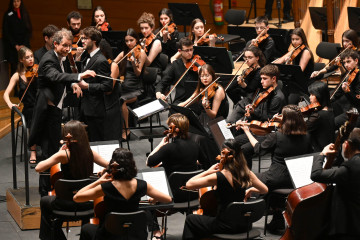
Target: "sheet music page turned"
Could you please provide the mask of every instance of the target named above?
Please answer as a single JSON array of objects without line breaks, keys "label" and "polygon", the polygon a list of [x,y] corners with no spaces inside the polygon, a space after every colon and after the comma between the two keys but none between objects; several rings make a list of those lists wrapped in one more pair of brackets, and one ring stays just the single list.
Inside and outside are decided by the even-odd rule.
[{"label": "sheet music page turned", "polygon": [[150,172],[142,172],[142,174],[143,180],[150,184],[155,188],[161,192],[165,194],[169,195],[169,194],[166,177],[165,172],[166,171],[152,171]]},{"label": "sheet music page turned", "polygon": [[[109,162],[111,160],[112,156],[113,153],[116,148],[119,148],[119,144],[109,144],[105,145],[102,145],[90,146],[92,150],[96,151],[97,153],[107,161]],[[103,168],[104,167],[100,166],[94,162],[93,168],[93,172],[96,173],[97,173],[103,169]]]},{"label": "sheet music page turned", "polygon": [[230,129],[227,128],[227,124],[225,120],[221,120],[223,121],[220,121],[217,123],[224,137],[224,139],[234,139],[234,138],[230,130]]},{"label": "sheet music page turned", "polygon": [[313,162],[313,156],[307,156],[305,157],[301,157],[294,159],[287,160],[285,161],[289,171],[291,177],[295,186],[295,188],[298,188],[312,183],[314,182],[310,179]]},{"label": "sheet music page turned", "polygon": [[149,115],[154,112],[163,110],[164,108],[164,107],[160,102],[159,100],[156,100],[149,103],[135,109],[133,109],[138,118],[142,118],[144,116]]}]

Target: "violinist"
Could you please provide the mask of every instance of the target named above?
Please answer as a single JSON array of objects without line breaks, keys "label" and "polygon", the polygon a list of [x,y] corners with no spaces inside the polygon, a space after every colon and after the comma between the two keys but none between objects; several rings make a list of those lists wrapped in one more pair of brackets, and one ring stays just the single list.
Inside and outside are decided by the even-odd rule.
[{"label": "violinist", "polygon": [[[74,197],[74,201],[79,203],[94,200],[100,197],[104,197],[105,209],[104,216],[111,212],[116,212],[125,213],[138,211],[139,202],[142,197],[146,195],[150,197],[149,201],[153,203],[159,202],[168,203],[172,201],[172,198],[156,189],[150,184],[143,180],[135,178],[137,174],[137,168],[132,154],[128,149],[118,148],[112,153],[112,158],[107,167],[107,171],[96,181],[78,191]],[[106,229],[104,223],[104,219],[100,219],[100,225],[90,224],[86,224],[81,227],[80,239],[84,240],[91,239],[118,239],[117,236],[112,236]],[[146,239],[148,233],[140,231],[134,239]],[[145,234],[146,238],[142,238]]]},{"label": "violinist", "polygon": [[[19,92],[19,99],[21,99],[24,106],[22,110],[22,114],[24,115],[26,122],[28,128],[30,128],[34,109],[37,91],[37,70],[38,66],[34,62],[34,58],[33,53],[30,49],[26,47],[19,48],[18,55],[19,61],[17,71],[11,78],[9,84],[6,89],[4,93],[3,97],[6,103],[11,110],[13,106],[19,108],[18,104],[11,103],[10,94],[15,87],[19,84],[20,91]],[[30,157],[29,164],[37,164],[36,148],[36,144],[30,146]]]},{"label": "violinist", "polygon": [[210,236],[215,233],[238,233],[245,232],[248,228],[247,223],[243,222],[227,222],[224,214],[226,207],[233,202],[241,202],[246,201],[250,197],[251,193],[266,194],[268,189],[247,166],[246,162],[242,154],[241,149],[237,142],[233,140],[226,140],[223,145],[223,150],[226,150],[230,152],[228,157],[223,164],[223,169],[221,170],[218,163],[214,165],[204,172],[190,179],[186,184],[186,188],[189,189],[194,190],[210,186],[215,186],[218,205],[217,215],[213,217],[202,215],[189,214],[186,218],[183,233],[183,240],[202,239]]},{"label": "violinist", "polygon": [[77,45],[81,44],[81,41],[79,41],[80,36],[80,32],[82,21],[82,16],[79,12],[75,11],[71,11],[67,16],[67,24],[73,36],[73,44],[77,44]]},{"label": "violinist", "polygon": [[53,36],[55,33],[56,32],[59,30],[55,25],[49,24],[42,30],[42,34],[44,39],[44,46],[34,52],[34,59],[36,64],[40,64],[39,63],[42,57],[46,52],[52,48]]},{"label": "violinist", "polygon": [[246,47],[250,46],[250,44],[259,47],[262,52],[264,55],[267,63],[271,62],[274,58],[275,50],[275,43],[273,39],[269,36],[268,32],[269,28],[268,24],[268,20],[266,16],[260,16],[255,19],[255,31],[256,29],[257,38],[251,40],[247,42]]},{"label": "violinist", "polygon": [[110,25],[107,21],[107,19],[106,14],[104,10],[101,6],[97,6],[94,10],[92,16],[91,26],[93,26],[97,28],[98,30],[103,31],[112,31],[112,29]]},{"label": "violinist", "polygon": [[[180,39],[178,52],[180,53],[181,58],[171,63],[164,72],[161,80],[156,86],[156,98],[165,100],[165,89],[176,82],[182,75],[187,69],[185,66],[193,60],[193,44],[191,40],[185,37]],[[191,82],[198,81],[198,71],[189,70],[184,77],[176,87],[176,92],[175,97],[173,100],[173,104],[178,104],[186,100],[190,97],[194,90],[195,89],[186,89],[186,82]]]},{"label": "violinist", "polygon": [[[342,58],[341,58],[348,73],[347,74],[336,90],[336,92],[332,93],[331,103],[334,110],[335,120],[335,129],[339,128],[348,118],[345,112],[354,107],[360,110],[360,91],[359,70],[358,66],[359,56],[358,52],[354,50],[347,50],[342,54]],[[360,120],[358,119],[356,127],[360,125]]]},{"label": "violinist", "polygon": [[[358,37],[357,32],[351,29],[344,31],[342,35],[342,50],[349,49],[357,50],[357,49],[359,45],[359,41]],[[346,72],[346,71],[341,60],[341,56],[338,56],[333,62],[333,64],[327,67],[322,69],[319,71],[315,71],[311,74],[311,78],[314,78],[323,74],[328,73],[335,71],[340,68],[342,74]]]},{"label": "violinist", "polygon": [[[78,121],[72,120],[65,124],[62,130],[63,136],[63,140],[67,142],[53,155],[47,159],[40,162],[35,169],[38,172],[43,172],[54,165],[61,164],[61,170],[64,179],[74,180],[87,178],[93,174],[93,168],[94,162],[101,166],[106,167],[109,163],[104,159],[95,151],[91,150],[85,127],[83,124]],[[39,237],[41,239],[48,239],[52,231],[55,231],[56,239],[65,239],[65,236],[61,228],[63,220],[57,219],[53,230],[51,217],[53,209],[62,210],[69,210],[69,203],[67,206],[61,199],[57,199],[56,196],[45,196],[40,199],[41,219]],[[87,204],[77,205],[79,207],[92,209],[93,204],[85,203]],[[64,139],[69,133],[71,137],[70,139]]]},{"label": "violinist", "polygon": [[[262,155],[270,152],[272,157],[270,167],[267,171],[257,174],[259,178],[268,188],[270,193],[273,189],[288,188],[292,188],[293,186],[284,158],[311,153],[312,149],[311,142],[306,130],[306,125],[299,107],[292,105],[288,105],[283,108],[282,112],[283,118],[282,117],[281,127],[278,131],[269,133],[261,143],[252,134],[247,125],[241,125],[241,127],[244,131],[256,153]],[[278,206],[273,206],[274,212],[273,218],[268,227],[269,231],[273,233],[285,228],[284,220],[279,209],[283,208],[285,203],[283,199],[282,201],[277,202]]]},{"label": "violinist", "polygon": [[265,65],[266,61],[264,55],[258,47],[254,46],[251,46],[244,49],[244,59],[248,67],[248,68],[243,71],[240,76],[239,76],[231,83],[226,92],[230,98],[233,102],[235,104],[243,98],[252,98],[252,97],[257,89],[261,88],[261,81],[260,72],[261,68]]},{"label": "violinist", "polygon": [[170,62],[170,58],[175,54],[177,53],[177,48],[176,44],[179,40],[179,34],[176,26],[173,19],[173,15],[171,10],[166,8],[164,8],[160,10],[159,15],[160,23],[159,28],[154,32],[156,33],[162,29],[167,23],[169,25],[163,29],[163,31],[156,37],[161,41],[162,45],[162,53],[166,54],[168,57],[169,62]]},{"label": "violinist", "polygon": [[360,220],[360,168],[359,164],[360,144],[360,128],[355,128],[350,134],[349,138],[342,144],[342,154],[344,161],[339,167],[335,167],[328,169],[323,169],[323,165],[325,158],[331,156],[337,152],[334,148],[334,144],[327,145],[317,157],[314,157],[313,165],[311,175],[311,179],[314,181],[324,183],[335,183],[334,190],[331,199],[331,207],[327,213],[329,213],[329,221],[327,227],[323,229],[322,235],[321,239],[329,239],[333,240],[338,239],[351,239],[355,240],[360,238],[360,231],[358,227]]},{"label": "violinist", "polygon": [[132,53],[121,62],[120,63],[120,74],[124,76],[124,81],[121,86],[121,98],[123,101],[121,109],[122,109],[122,114],[124,121],[124,126],[122,134],[122,138],[125,140],[129,138],[130,134],[129,125],[129,114],[128,110],[127,105],[133,103],[137,100],[139,96],[143,94],[144,90],[142,85],[140,76],[144,67],[145,62],[147,57],[145,51],[139,47],[139,37],[133,28],[129,28],[126,33],[125,40],[126,45],[125,50],[116,57],[114,61],[117,62],[125,56],[130,53],[131,50],[134,49]]}]

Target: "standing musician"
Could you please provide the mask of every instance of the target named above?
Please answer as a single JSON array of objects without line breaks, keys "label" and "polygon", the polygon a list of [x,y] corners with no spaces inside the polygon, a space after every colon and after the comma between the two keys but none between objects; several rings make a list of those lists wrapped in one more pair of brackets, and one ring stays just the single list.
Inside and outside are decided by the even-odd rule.
[{"label": "standing musician", "polygon": [[[13,106],[18,107],[20,106],[11,102],[10,95],[11,92],[17,85],[19,82],[19,98],[24,105],[22,112],[25,118],[26,122],[28,128],[30,128],[34,109],[37,91],[37,70],[38,66],[34,62],[34,58],[33,53],[30,49],[26,47],[19,48],[18,55],[19,60],[18,65],[17,72],[13,74],[7,87],[4,93],[3,97],[6,103],[11,110]],[[30,147],[30,157],[29,164],[36,164],[36,143]]]},{"label": "standing musician", "polygon": [[[354,107],[360,110],[360,91],[359,70],[358,66],[359,56],[358,52],[354,50],[347,50],[342,54],[342,58],[341,58],[348,73],[332,95],[331,102],[334,110],[335,118],[335,129],[339,128],[348,118],[346,114],[346,111]],[[358,127],[360,122],[358,118],[357,125]]]},{"label": "standing musician", "polygon": [[334,149],[334,144],[327,145],[318,156],[314,158],[311,176],[312,181],[324,183],[335,183],[335,185],[332,197],[331,209],[329,209],[330,217],[328,226],[324,230],[322,239],[331,239],[335,240],[342,239],[360,239],[360,230],[358,227],[360,223],[360,154],[360,128],[355,128],[351,133],[349,137],[342,145],[342,155],[345,161],[338,167],[334,167],[330,169],[323,169],[323,165],[325,158],[336,153]]},{"label": "standing musician", "polygon": [[226,140],[223,145],[223,150],[230,152],[228,158],[223,164],[223,169],[221,170],[218,163],[214,165],[206,171],[195,176],[186,183],[186,188],[193,190],[211,186],[216,186],[216,196],[218,205],[217,209],[217,213],[215,217],[191,214],[186,217],[183,233],[183,239],[188,240],[205,238],[210,236],[215,233],[233,233],[246,232],[248,225],[244,222],[230,222],[226,220],[226,216],[224,215],[226,207],[233,202],[241,202],[246,201],[253,191],[254,193],[265,194],[269,191],[266,187],[247,166],[246,162],[242,154],[240,146],[233,140]]},{"label": "standing musician", "polygon": [[[166,88],[175,83],[182,75],[186,70],[186,65],[193,60],[193,42],[189,39],[184,37],[180,39],[178,52],[180,53],[181,58],[171,63],[164,72],[161,80],[156,86],[156,98],[165,100],[164,92]],[[186,89],[186,82],[197,82],[198,78],[198,71],[189,70],[184,77],[176,87],[176,92],[174,100],[174,105],[184,101],[190,97],[194,89]]]},{"label": "standing musician", "polygon": [[268,20],[266,16],[260,16],[255,19],[255,26],[256,34],[258,35],[258,39],[253,39],[247,42],[246,47],[250,46],[250,44],[259,47],[262,52],[264,55],[267,63],[270,63],[273,59],[274,61],[275,47],[275,43],[273,39],[269,36],[268,32],[269,28],[268,24]]},{"label": "standing musician", "polygon": [[[270,167],[266,172],[257,174],[260,180],[268,187],[270,192],[275,189],[286,188],[291,188],[293,187],[289,173],[284,158],[311,153],[312,149],[311,142],[306,131],[306,124],[299,108],[294,105],[286,105],[282,111],[282,115],[281,128],[276,132],[272,132],[266,135],[266,138],[261,143],[257,141],[250,131],[248,126],[242,124],[241,126],[257,154],[262,155],[271,152],[272,159]],[[283,200],[278,202],[279,206],[274,206],[275,213],[274,211],[273,219],[269,225],[269,230],[273,232],[284,228],[285,224],[281,212],[278,208],[282,208],[285,202]]]},{"label": "standing musician", "polygon": [[176,44],[179,40],[179,34],[173,18],[173,14],[171,10],[166,8],[164,8],[160,10],[159,15],[160,24],[158,29],[155,30],[155,34],[156,33],[162,29],[167,23],[169,25],[156,37],[161,41],[162,45],[162,53],[166,54],[168,57],[169,62],[170,62],[170,58],[175,54],[177,53],[177,48]]},{"label": "standing musician", "polygon": [[71,11],[67,16],[67,22],[69,29],[71,32],[73,36],[73,38],[72,43],[75,44],[80,45],[78,44],[82,41],[79,41],[80,37],[80,32],[82,21],[82,16],[79,12],[75,11]]},{"label": "standing musician", "polygon": [[[63,101],[66,95],[66,89],[72,83],[81,81],[82,79],[90,76],[95,77],[96,73],[93,71],[89,70],[79,74],[75,73],[71,73],[70,66],[63,60],[67,56],[72,44],[72,35],[70,31],[65,29],[62,29],[54,34],[53,41],[54,50],[48,51],[42,58],[39,65],[38,76],[38,94],[36,99],[28,145],[32,146],[35,144],[41,146],[44,159],[47,158],[58,151],[61,134],[61,126]],[[48,187],[49,183],[48,176],[40,176],[40,193],[47,195]],[[73,86],[73,91],[79,93],[78,98],[81,92]]]},{"label": "standing musician", "polygon": [[[106,167],[109,163],[104,159],[95,151],[91,150],[85,127],[83,124],[78,121],[72,120],[65,124],[63,128],[63,140],[67,142],[62,146],[60,150],[47,159],[38,164],[35,169],[38,172],[43,172],[52,167],[59,164],[61,165],[61,172],[63,176],[62,178],[72,180],[83,179],[87,178],[93,174],[93,166],[94,162],[101,166]],[[61,228],[63,223],[62,219],[56,219],[54,225],[52,222],[52,210],[70,210],[75,208],[73,207],[82,207],[82,209],[88,208],[89,210],[93,208],[93,204],[91,203],[73,205],[56,198],[56,196],[45,196],[40,199],[41,217],[39,237],[41,239],[49,239],[53,230],[54,232],[55,239],[66,239],[64,234]],[[66,139],[64,138],[69,134],[70,138]]]},{"label": "standing musician", "polygon": [[97,6],[94,10],[92,15],[91,26],[93,26],[97,28],[98,30],[103,31],[112,31],[112,29],[110,25],[107,20],[106,14],[104,10],[101,6]]},{"label": "standing musician", "polygon": [[252,98],[254,94],[257,89],[261,88],[261,83],[260,70],[266,63],[265,57],[259,48],[255,46],[249,46],[244,49],[244,59],[248,67],[248,68],[244,70],[240,76],[238,76],[236,80],[231,83],[226,91],[228,95],[233,102],[235,104],[243,98]]},{"label": "standing musician", "polygon": [[[357,32],[351,29],[345,31],[342,35],[342,51],[349,48],[350,49],[357,50],[357,49],[359,45],[359,41],[358,37]],[[332,72],[340,68],[342,74],[346,72],[345,68],[344,67],[342,62],[341,64],[341,54],[339,57],[338,55],[332,65],[329,66],[320,70],[321,71],[315,71],[311,74],[311,78],[313,78],[325,73]]]},{"label": "standing musician", "polygon": [[[130,136],[129,123],[129,113],[127,105],[135,102],[138,98],[144,91],[141,81],[141,74],[147,57],[145,51],[140,47],[139,42],[139,37],[133,28],[129,28],[126,33],[125,39],[126,47],[123,52],[122,52],[116,57],[114,61],[118,63],[121,59],[126,58],[120,62],[120,74],[124,76],[124,81],[121,86],[121,99],[123,100],[121,108],[124,121],[124,126],[122,134],[122,137],[125,141]],[[125,56],[132,50],[134,51],[129,56]]]},{"label": "standing musician", "polygon": [[49,24],[42,30],[42,34],[44,39],[44,46],[34,52],[34,59],[36,64],[38,64],[40,61],[42,57],[48,50],[52,49],[52,45],[53,39],[54,34],[59,30],[55,25]]},{"label": "standing musician", "polygon": [[[111,161],[108,165],[107,170],[98,180],[78,191],[74,197],[74,202],[86,202],[100,197],[104,197],[105,208],[104,215],[111,212],[120,212],[124,213],[138,211],[139,203],[141,198],[146,195],[150,197],[149,201],[153,203],[159,202],[168,203],[172,201],[172,198],[156,189],[150,184],[143,180],[135,178],[137,174],[137,168],[132,154],[128,149],[118,148],[113,152]],[[80,239],[117,239],[116,236],[112,236],[106,229],[104,223],[104,219],[100,219],[100,225],[90,224],[86,224],[81,228]],[[147,231],[143,232],[138,232],[138,236],[134,236],[134,239],[144,239],[143,236],[147,236]]]},{"label": "standing musician", "polygon": [[[112,90],[113,82],[109,79],[98,76],[90,77],[72,85],[78,89],[81,88],[82,94],[80,109],[80,117],[88,127],[87,129],[90,141],[104,141],[104,122],[105,112],[104,93]],[[90,56],[81,63],[81,71],[92,70],[98,74],[107,77],[111,75],[110,64],[101,52],[98,46],[102,38],[101,32],[94,27],[88,27],[82,30],[84,36],[82,39],[84,48]]]}]

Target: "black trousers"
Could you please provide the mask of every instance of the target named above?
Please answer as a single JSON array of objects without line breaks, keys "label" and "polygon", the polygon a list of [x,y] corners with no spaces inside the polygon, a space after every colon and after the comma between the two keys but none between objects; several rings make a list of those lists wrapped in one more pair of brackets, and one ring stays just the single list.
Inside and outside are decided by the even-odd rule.
[{"label": "black trousers", "polygon": [[[40,202],[41,214],[41,220],[40,227],[39,238],[43,240],[46,239],[51,239],[52,230],[51,232],[52,224],[52,208],[53,210],[52,204],[55,200],[57,196],[46,196],[41,198]],[[54,227],[53,231],[54,231],[55,240],[61,239],[66,239],[64,232],[62,231],[62,227],[63,221],[59,219],[59,220],[55,221],[54,223]]]},{"label": "black trousers", "polygon": [[[283,0],[283,11],[284,15],[290,15],[291,6],[292,2],[292,0]],[[272,9],[274,0],[266,0],[265,7],[265,13],[267,16],[271,16],[272,12]]]},{"label": "black trousers", "polygon": [[[90,142],[99,141],[103,141],[105,140],[104,135],[104,116],[102,117],[98,117],[84,116],[83,114],[82,119],[84,121],[87,126],[88,137]],[[110,126],[109,126],[107,127],[112,127]]]}]

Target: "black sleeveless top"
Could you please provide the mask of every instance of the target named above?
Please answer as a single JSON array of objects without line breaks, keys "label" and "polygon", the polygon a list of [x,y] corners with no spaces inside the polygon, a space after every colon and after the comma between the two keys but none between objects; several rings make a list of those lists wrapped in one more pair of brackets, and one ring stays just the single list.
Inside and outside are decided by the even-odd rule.
[{"label": "black sleeveless top", "polygon": [[[303,72],[307,82],[309,85],[309,80],[311,75],[314,70],[314,60],[313,56],[312,56]],[[303,53],[306,48],[311,54],[310,48],[309,50],[306,46],[301,52],[301,53],[297,55],[293,61],[293,65],[298,65],[300,64],[300,60]]]},{"label": "black sleeveless top", "polygon": [[[24,107],[22,111],[27,123],[28,128],[29,127],[31,126],[32,114],[34,109],[37,91],[37,79],[35,76],[29,87],[22,101]],[[28,85],[28,82],[25,82],[24,79],[19,76],[19,100],[22,97]]]},{"label": "black sleeveless top", "polygon": [[[161,70],[162,68],[162,66],[160,62],[160,52],[155,58],[152,63],[151,63],[149,67],[153,67],[157,68]],[[155,39],[147,46],[148,51],[146,53],[148,56],[150,52],[154,42],[157,40],[159,41],[161,40]]]}]

